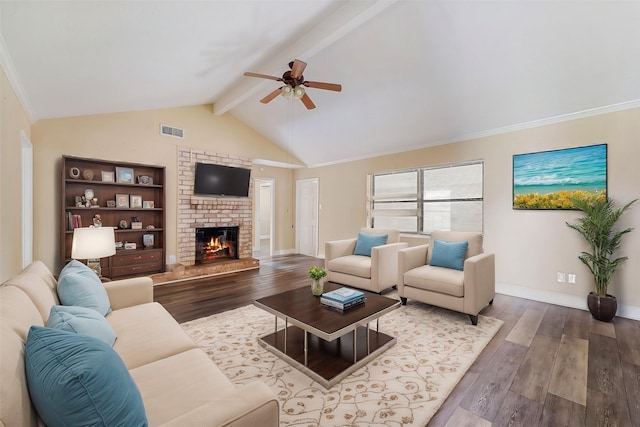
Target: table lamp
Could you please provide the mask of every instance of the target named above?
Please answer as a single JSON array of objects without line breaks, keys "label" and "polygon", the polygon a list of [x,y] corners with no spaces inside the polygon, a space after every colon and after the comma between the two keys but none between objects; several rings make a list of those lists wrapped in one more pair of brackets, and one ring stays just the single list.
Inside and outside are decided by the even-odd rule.
[{"label": "table lamp", "polygon": [[99,278],[101,274],[100,258],[110,256],[116,254],[115,243],[115,236],[113,227],[92,227],[90,228],[75,228],[73,231],[73,237],[71,255],[72,259],[86,259],[88,267],[95,271]]}]

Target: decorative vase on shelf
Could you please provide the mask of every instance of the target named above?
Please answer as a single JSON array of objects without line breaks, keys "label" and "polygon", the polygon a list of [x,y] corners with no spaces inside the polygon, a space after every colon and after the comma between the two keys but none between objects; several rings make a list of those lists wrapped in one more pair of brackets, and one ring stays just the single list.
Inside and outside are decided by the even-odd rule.
[{"label": "decorative vase on shelf", "polygon": [[313,278],[311,287],[312,291],[313,296],[320,296],[323,294],[324,282],[324,278],[320,278],[322,279],[314,279]]}]

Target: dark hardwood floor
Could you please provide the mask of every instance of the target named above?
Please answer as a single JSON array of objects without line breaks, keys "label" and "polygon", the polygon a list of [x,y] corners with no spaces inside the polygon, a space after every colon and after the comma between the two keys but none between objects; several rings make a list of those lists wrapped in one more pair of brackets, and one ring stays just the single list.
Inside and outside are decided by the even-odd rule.
[{"label": "dark hardwood floor", "polygon": [[[428,425],[433,426],[631,426],[640,427],[640,322],[617,317],[609,324],[597,321],[584,311],[497,294],[493,306],[489,306],[480,314],[504,320],[504,325],[458,384]],[[323,260],[299,255],[260,257],[260,269],[212,277],[159,285],[154,288],[154,296],[180,323],[250,304],[256,299],[291,289],[310,285],[305,271],[312,265],[323,265]]]}]

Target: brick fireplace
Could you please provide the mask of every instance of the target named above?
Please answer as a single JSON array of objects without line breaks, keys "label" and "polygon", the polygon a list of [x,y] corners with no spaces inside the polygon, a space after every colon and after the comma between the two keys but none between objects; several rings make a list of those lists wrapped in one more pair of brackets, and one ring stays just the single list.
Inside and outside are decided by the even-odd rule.
[{"label": "brick fireplace", "polygon": [[198,265],[239,258],[237,247],[238,243],[238,235],[239,227],[204,227],[200,228],[196,228],[195,237],[195,265]]},{"label": "brick fireplace", "polygon": [[[252,257],[252,231],[253,181],[252,179],[248,198],[234,197],[215,197],[197,196],[193,194],[195,162],[201,162],[248,168],[252,167],[252,159],[235,156],[207,153],[203,151],[178,147],[178,249],[177,260],[179,264],[188,267],[206,268],[204,274],[210,274],[240,270],[259,267],[259,261]],[[231,228],[237,230],[233,257],[215,257],[214,262],[197,262],[196,230],[210,230],[214,228],[226,229]]]}]

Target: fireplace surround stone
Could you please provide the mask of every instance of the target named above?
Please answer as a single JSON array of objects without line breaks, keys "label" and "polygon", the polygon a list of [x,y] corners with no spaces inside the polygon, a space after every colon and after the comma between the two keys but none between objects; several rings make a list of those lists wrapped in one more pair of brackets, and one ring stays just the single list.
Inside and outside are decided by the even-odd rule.
[{"label": "fireplace surround stone", "polygon": [[[237,226],[239,230],[237,246],[238,261],[248,260],[256,269],[260,262],[252,258],[252,230],[253,180],[250,185],[249,197],[244,198],[236,197],[207,197],[193,194],[195,162],[215,163],[224,165],[248,168],[252,168],[252,159],[235,156],[208,153],[204,151],[178,147],[178,249],[177,260],[180,265],[188,267],[195,265],[195,233],[197,228],[222,227],[230,227]],[[242,270],[245,263],[238,263]]]}]

